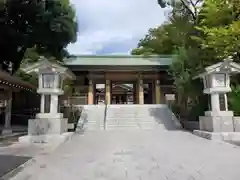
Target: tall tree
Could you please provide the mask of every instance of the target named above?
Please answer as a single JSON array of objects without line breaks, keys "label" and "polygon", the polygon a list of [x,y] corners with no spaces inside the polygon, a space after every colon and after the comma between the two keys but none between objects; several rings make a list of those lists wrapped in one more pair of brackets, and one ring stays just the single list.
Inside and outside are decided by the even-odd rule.
[{"label": "tall tree", "polygon": [[65,47],[71,42],[75,42],[77,29],[77,24],[74,10],[69,1],[70,0],[61,0],[57,1],[49,0],[5,0],[0,2],[0,49],[1,47],[0,65],[2,69],[9,70],[10,68],[13,74],[18,69],[28,48],[35,48],[36,52],[42,54],[55,57],[60,60],[65,54]]},{"label": "tall tree", "polygon": [[[172,76],[174,80],[175,87],[178,98],[179,107],[183,108],[183,112],[190,114],[193,112],[195,113],[194,119],[195,118],[204,111],[205,106],[203,104],[207,105],[204,98],[202,96],[201,87],[201,83],[192,81],[192,77],[202,69],[206,62],[211,58],[209,50],[202,51],[201,44],[197,41],[191,36],[201,36],[201,31],[195,28],[199,23],[199,13],[198,6],[200,1],[174,1],[160,1],[162,7],[171,6],[171,11],[168,15],[168,20],[161,26],[149,31],[149,32],[139,43],[137,48],[132,51],[133,54],[142,54],[146,53],[157,54],[176,54],[178,55],[174,60],[169,72]],[[200,106],[196,106],[200,103]]]},{"label": "tall tree", "polygon": [[177,5],[175,4],[180,4],[182,5],[182,9],[181,10],[188,13],[191,17],[194,23],[197,23],[198,21],[198,16],[199,8],[198,10],[199,5],[204,1],[202,0],[158,0],[159,5],[163,8],[168,7],[169,7],[169,6],[174,8]]},{"label": "tall tree", "polygon": [[201,43],[203,48],[208,49],[214,49],[218,58],[223,58],[229,55],[236,53],[240,53],[240,7],[239,3],[235,0],[205,0],[204,5],[201,11],[202,18],[198,28],[203,33],[204,37],[198,39]]}]

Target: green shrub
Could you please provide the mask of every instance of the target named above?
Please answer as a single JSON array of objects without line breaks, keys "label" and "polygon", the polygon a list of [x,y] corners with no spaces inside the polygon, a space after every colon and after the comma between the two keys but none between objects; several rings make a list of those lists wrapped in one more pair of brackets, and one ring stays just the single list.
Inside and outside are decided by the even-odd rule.
[{"label": "green shrub", "polygon": [[236,85],[238,86],[234,86],[233,85],[232,90],[229,94],[229,106],[232,111],[233,111],[235,116],[240,116],[240,85]]}]

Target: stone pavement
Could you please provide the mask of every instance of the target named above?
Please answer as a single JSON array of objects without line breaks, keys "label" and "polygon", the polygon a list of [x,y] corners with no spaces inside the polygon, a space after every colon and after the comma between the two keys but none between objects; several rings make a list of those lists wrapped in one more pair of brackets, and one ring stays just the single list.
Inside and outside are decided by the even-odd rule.
[{"label": "stone pavement", "polygon": [[18,136],[14,136],[14,137],[3,139],[1,139],[0,144],[0,179],[1,179],[8,173],[22,164],[34,157],[38,155],[45,155],[49,153],[50,153],[56,149],[57,145],[51,144],[52,145],[42,144],[30,144],[18,143]]},{"label": "stone pavement", "polygon": [[88,132],[83,135],[75,135],[72,140],[67,142],[50,154],[36,157],[35,162],[28,165],[18,175],[11,179],[16,180],[127,180],[125,179],[134,180],[240,180],[240,151],[239,147],[229,144],[221,142],[215,142],[200,138],[187,132],[175,131],[163,131],[151,130],[147,131],[141,130],[131,130],[129,131]]}]

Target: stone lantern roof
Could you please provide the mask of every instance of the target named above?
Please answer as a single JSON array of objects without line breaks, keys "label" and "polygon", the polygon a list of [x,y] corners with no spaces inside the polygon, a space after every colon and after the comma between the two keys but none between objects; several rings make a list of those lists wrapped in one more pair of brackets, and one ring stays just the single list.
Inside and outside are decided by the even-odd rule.
[{"label": "stone lantern roof", "polygon": [[22,68],[23,71],[27,73],[35,72],[38,73],[40,69],[49,68],[54,68],[56,72],[63,74],[68,78],[73,79],[75,79],[75,76],[68,68],[61,65],[57,62],[51,62],[44,57],[41,56],[39,59],[40,60],[36,63],[28,65],[27,66]]},{"label": "stone lantern roof", "polygon": [[240,65],[238,63],[234,62],[233,61],[232,56],[229,56],[229,57],[225,59],[221,62],[214,64],[205,68],[205,72],[202,73],[197,76],[196,76],[192,79],[202,78],[210,74],[219,73],[224,73],[235,74],[240,72]]}]

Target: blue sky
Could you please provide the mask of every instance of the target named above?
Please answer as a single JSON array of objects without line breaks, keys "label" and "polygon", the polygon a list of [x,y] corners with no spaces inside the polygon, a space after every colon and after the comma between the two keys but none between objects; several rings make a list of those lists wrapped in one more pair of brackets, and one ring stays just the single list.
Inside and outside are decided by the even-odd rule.
[{"label": "blue sky", "polygon": [[79,26],[78,39],[75,44],[70,44],[68,47],[69,52],[76,55],[85,54],[129,54],[132,49],[136,47],[138,42],[147,32],[151,28],[156,27],[161,24],[162,24],[165,19],[164,12],[166,10],[161,9],[157,3],[157,0],[70,0],[76,9]]}]

